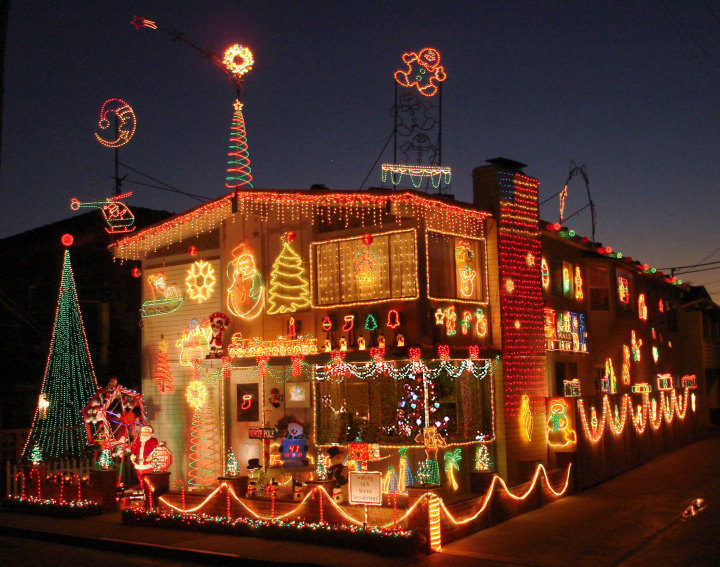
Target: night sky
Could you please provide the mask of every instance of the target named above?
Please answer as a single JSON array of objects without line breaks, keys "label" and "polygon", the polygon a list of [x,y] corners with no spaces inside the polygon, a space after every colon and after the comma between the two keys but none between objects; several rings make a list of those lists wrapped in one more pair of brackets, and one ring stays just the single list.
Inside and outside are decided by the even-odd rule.
[{"label": "night sky", "polygon": [[[503,156],[527,163],[526,173],[540,179],[541,201],[563,188],[571,159],[586,166],[597,211],[597,240],[658,269],[720,259],[718,229],[720,160],[716,159],[720,129],[720,5],[709,1],[565,2],[402,2],[376,3],[255,1],[87,2],[16,0],[11,7],[6,50],[0,205],[0,238],[72,216],[69,199],[98,200],[113,194],[114,152],[98,144],[93,136],[102,102],[114,96],[129,101],[139,118],[135,138],[119,152],[121,161],[173,187],[210,198],[224,194],[225,163],[234,90],[219,69],[191,48],[158,31],[130,26],[134,14],[153,20],[162,28],[182,30],[190,41],[219,55],[234,42],[249,46],[255,56],[255,67],[246,77],[245,115],[255,189],[306,189],[318,182],[332,189],[359,189],[392,129],[393,72],[402,67],[401,53],[431,46],[439,49],[448,77],[443,86],[443,164],[453,167],[452,193],[460,200],[471,201],[471,170],[489,158]],[[127,204],[181,212],[199,203],[187,197],[132,183],[154,181],[121,167],[128,176],[124,189],[135,191]],[[706,287],[720,299],[720,270],[679,276]],[[577,178],[570,184],[566,215],[588,204],[584,184]],[[591,235],[587,209],[566,223],[583,235]],[[543,219],[558,221],[557,198],[541,208]],[[364,187],[382,185],[377,165]],[[380,162],[393,159],[389,147]]]}]

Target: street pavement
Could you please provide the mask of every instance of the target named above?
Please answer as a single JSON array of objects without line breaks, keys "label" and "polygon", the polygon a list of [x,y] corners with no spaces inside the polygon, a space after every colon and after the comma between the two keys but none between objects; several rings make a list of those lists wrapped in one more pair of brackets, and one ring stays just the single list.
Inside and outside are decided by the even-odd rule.
[{"label": "street pavement", "polygon": [[[444,546],[441,553],[398,558],[388,558],[357,551],[295,543],[121,525],[118,513],[91,518],[66,520],[0,512],[0,535],[159,558],[189,564],[298,565],[389,566],[422,565],[445,566],[465,565],[490,566],[594,566],[661,567],[679,565],[685,566],[720,566],[720,432],[712,429],[700,440],[581,493],[562,498],[544,507]],[[685,520],[682,513],[697,498],[703,499],[705,506]],[[78,565],[76,561],[55,556],[52,561],[54,565]],[[22,565],[9,557],[0,560],[3,566]]]}]

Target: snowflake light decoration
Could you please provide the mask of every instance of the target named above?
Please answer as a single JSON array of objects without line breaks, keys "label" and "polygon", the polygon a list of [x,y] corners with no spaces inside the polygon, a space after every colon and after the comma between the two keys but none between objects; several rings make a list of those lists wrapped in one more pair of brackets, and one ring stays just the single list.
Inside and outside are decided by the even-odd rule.
[{"label": "snowflake light decoration", "polygon": [[189,270],[185,281],[190,298],[201,303],[209,298],[214,289],[216,279],[214,275],[214,270],[210,264],[202,259],[193,263]]},{"label": "snowflake light decoration", "polygon": [[196,411],[204,406],[207,396],[207,390],[204,384],[199,380],[193,380],[187,385],[185,394],[187,403]]}]

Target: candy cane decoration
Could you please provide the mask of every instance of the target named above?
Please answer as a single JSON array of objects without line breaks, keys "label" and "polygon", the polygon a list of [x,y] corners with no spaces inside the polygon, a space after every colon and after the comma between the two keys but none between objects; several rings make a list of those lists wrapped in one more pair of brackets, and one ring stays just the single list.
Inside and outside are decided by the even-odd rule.
[{"label": "candy cane decoration", "polygon": [[324,523],[323,495],[319,487],[314,487],[312,494],[312,499],[318,499],[319,507],[319,520],[320,524]]},{"label": "candy cane decoration", "polygon": [[82,500],[81,496],[82,486],[81,480],[78,474],[73,473],[71,480],[76,478],[78,489],[77,496],[77,500],[80,501]]},{"label": "candy cane decoration", "polygon": [[60,476],[59,491],[59,500],[62,504],[63,500],[63,495],[64,477],[63,473],[56,473],[55,476],[56,482],[57,480],[58,475]]},{"label": "candy cane decoration", "polygon": [[37,475],[37,495],[38,499],[42,499],[41,496],[41,482],[40,473],[38,469],[34,468],[32,468],[29,474],[29,478],[31,482],[32,478],[32,474],[34,471]]},{"label": "candy cane decoration", "polygon": [[173,492],[174,490],[175,492],[177,483],[180,482],[181,484],[181,499],[183,514],[185,514],[185,507],[186,509],[185,500],[185,484],[183,480],[181,479],[176,479],[173,484]]},{"label": "candy cane decoration", "polygon": [[397,492],[393,492],[393,530],[397,530]]},{"label": "candy cane decoration", "polygon": [[222,483],[225,487],[226,499],[226,518],[230,519],[230,507],[231,503],[230,498],[230,486],[226,483]]},{"label": "candy cane decoration", "polygon": [[147,509],[151,510],[154,508],[153,503],[153,493],[152,486],[149,479],[144,479],[144,482],[147,488],[148,492],[148,502],[149,508]]},{"label": "candy cane decoration", "polygon": [[25,499],[25,476],[23,472],[19,471],[15,476],[16,487],[17,486],[17,482],[18,476],[20,476],[21,482],[21,498]]}]

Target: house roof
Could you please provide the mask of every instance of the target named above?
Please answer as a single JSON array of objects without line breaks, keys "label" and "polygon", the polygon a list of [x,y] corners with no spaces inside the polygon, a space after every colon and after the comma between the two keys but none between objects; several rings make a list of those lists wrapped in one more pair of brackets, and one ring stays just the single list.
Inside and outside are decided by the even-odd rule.
[{"label": "house roof", "polygon": [[[445,196],[431,195],[409,190],[397,191],[381,189],[372,189],[365,191],[337,191],[322,189],[300,190],[261,190],[237,191],[237,213],[257,217],[264,221],[271,218],[288,219],[312,218],[329,205],[346,218],[351,216],[359,217],[370,226],[381,219],[382,213],[392,207],[399,216],[421,216],[450,230],[454,226],[482,231],[483,222],[491,213],[479,210],[470,204],[452,201]],[[216,229],[224,218],[233,213],[233,204],[236,193],[232,192],[144,229],[119,240],[110,245],[111,250],[118,259],[139,259],[156,250],[187,238]]]},{"label": "house roof", "polygon": [[562,226],[558,223],[552,223],[541,220],[540,227],[543,234],[565,242],[579,248],[585,249],[588,254],[599,256],[614,260],[628,268],[631,268],[646,276],[662,279],[669,284],[687,289],[689,284],[675,277],[666,275],[661,271],[614,250],[611,246],[604,247],[601,242],[592,242],[589,238],[578,235],[575,231]]}]

